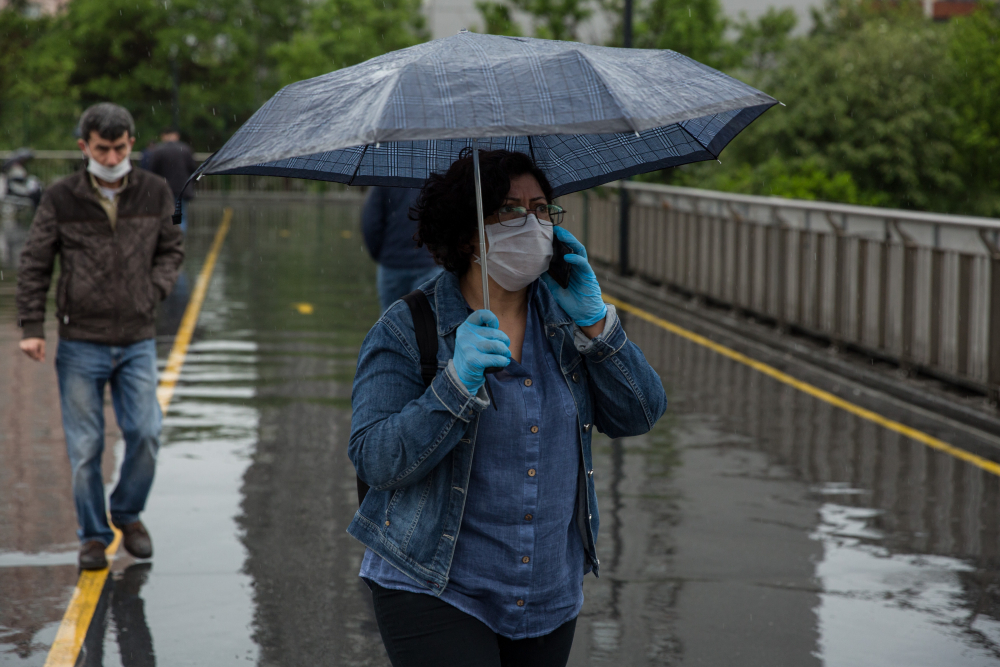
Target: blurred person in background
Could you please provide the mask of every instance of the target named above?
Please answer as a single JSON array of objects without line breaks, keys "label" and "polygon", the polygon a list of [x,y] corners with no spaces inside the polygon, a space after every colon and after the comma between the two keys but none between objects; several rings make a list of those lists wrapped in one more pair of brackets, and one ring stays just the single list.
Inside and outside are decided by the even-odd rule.
[{"label": "blurred person in background", "polygon": [[362,210],[362,226],[365,245],[373,259],[378,263],[377,283],[382,313],[395,301],[437,275],[442,269],[436,264],[432,255],[426,248],[418,248],[414,238],[417,228],[417,222],[409,217],[411,207],[416,202],[420,189],[413,189],[375,186],[371,189]]},{"label": "blurred person in background", "polygon": [[139,518],[151,489],[160,441],[162,414],[156,395],[157,384],[155,322],[157,304],[172,291],[183,257],[183,233],[172,224],[174,198],[165,180],[130,164],[135,131],[132,116],[121,106],[103,102],[87,109],[80,118],[78,145],[87,160],[87,168],[55,182],[43,194],[20,259],[16,301],[23,336],[19,348],[36,362],[45,360],[44,324],[47,296],[57,254],[60,268],[55,300],[60,336],[55,360],[81,545],[79,563],[82,570],[107,568],[106,549],[115,536],[108,522],[101,465],[105,432],[103,395],[105,384],[110,384],[115,415],[126,444],[118,484],[110,497],[110,521],[122,530],[125,549],[138,559],[152,556],[151,538]]},{"label": "blurred person in background", "polygon": [[148,170],[165,178],[169,184],[175,198],[181,197],[182,214],[181,231],[186,233],[188,203],[194,196],[194,186],[184,187],[188,179],[197,167],[192,149],[185,143],[181,141],[180,134],[177,129],[171,127],[161,130],[160,141],[149,153],[148,158],[144,155],[144,165]]}]

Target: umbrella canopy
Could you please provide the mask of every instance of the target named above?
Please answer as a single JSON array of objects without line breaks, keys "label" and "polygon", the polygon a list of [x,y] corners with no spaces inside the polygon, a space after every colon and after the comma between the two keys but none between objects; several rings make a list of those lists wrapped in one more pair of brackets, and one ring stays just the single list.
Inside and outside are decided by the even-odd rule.
[{"label": "umbrella canopy", "polygon": [[773,98],[733,78],[672,51],[609,48],[569,42],[463,33],[387,54],[357,65],[284,87],[250,118],[217,153],[203,163],[196,174],[253,174],[325,180],[356,185],[420,186],[430,174],[444,172],[476,138],[480,149],[504,149],[528,153],[547,176],[557,196],[647,171],[715,158],[736,134],[777,102]]}]

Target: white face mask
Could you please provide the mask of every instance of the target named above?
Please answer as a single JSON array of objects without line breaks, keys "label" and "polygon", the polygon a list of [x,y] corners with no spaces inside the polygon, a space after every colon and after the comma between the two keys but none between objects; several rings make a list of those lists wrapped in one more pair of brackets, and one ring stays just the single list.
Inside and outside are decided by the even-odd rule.
[{"label": "white face mask", "polygon": [[87,171],[92,174],[97,178],[110,183],[116,182],[122,178],[132,170],[129,154],[116,165],[112,167],[105,166],[96,161],[89,153],[89,151],[84,151],[88,159]]},{"label": "white face mask", "polygon": [[[534,214],[529,214],[523,225],[514,227],[497,224],[490,224],[485,227],[489,248],[487,252],[488,273],[500,286],[509,291],[517,291],[529,285],[547,270],[553,253],[553,229],[551,225],[541,225]],[[475,263],[481,263],[477,255]]]}]

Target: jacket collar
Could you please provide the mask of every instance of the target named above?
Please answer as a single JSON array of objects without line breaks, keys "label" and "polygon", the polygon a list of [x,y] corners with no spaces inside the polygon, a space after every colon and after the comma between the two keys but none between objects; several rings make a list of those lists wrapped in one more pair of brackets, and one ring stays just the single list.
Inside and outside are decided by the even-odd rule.
[{"label": "jacket collar", "polygon": [[[90,178],[90,173],[84,168],[73,173],[69,178],[74,179],[71,185],[71,189],[77,196],[99,202],[100,196],[91,183]],[[126,177],[123,189],[119,194],[119,198],[125,192],[134,188],[137,180],[137,170],[134,168]]]},{"label": "jacket collar", "polygon": [[[447,336],[468,318],[468,306],[460,289],[458,276],[449,271],[443,271],[434,285],[435,310],[437,317],[439,336]],[[573,321],[558,304],[548,288],[543,281],[537,279],[529,289],[529,296],[538,306],[545,328],[571,325]]]}]

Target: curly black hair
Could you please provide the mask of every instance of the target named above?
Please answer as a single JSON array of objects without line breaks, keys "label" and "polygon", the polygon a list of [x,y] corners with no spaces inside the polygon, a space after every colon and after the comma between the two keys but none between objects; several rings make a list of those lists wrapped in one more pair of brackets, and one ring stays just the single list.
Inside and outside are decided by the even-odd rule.
[{"label": "curly black hair", "polygon": [[[427,179],[415,204],[410,212],[410,218],[418,222],[418,230],[414,237],[418,246],[426,245],[437,263],[449,271],[461,276],[468,271],[474,250],[473,241],[477,232],[476,203],[472,149],[466,147],[445,174],[433,174]],[[488,216],[499,209],[510,190],[511,178],[527,174],[534,176],[548,202],[552,202],[552,188],[544,174],[526,154],[504,150],[480,151],[479,155],[484,216]]]}]

